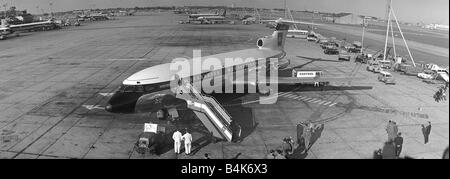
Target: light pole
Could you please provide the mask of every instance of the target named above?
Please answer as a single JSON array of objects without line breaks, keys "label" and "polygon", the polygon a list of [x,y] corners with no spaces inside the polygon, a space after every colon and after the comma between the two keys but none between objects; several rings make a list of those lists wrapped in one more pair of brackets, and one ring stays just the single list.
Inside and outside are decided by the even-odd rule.
[{"label": "light pole", "polygon": [[365,33],[365,29],[367,25],[368,27],[368,22],[366,18],[364,16],[363,19],[363,25],[362,23],[363,27],[362,38],[361,42],[362,40],[361,45],[361,54],[365,53],[363,52],[364,50],[364,45]]},{"label": "light pole", "polygon": [[4,17],[6,20],[7,14],[7,3],[6,3],[4,4],[3,5],[4,9],[5,7],[4,13]]},{"label": "light pole", "polygon": [[50,12],[50,16],[53,17],[53,7],[52,9],[53,2],[49,1]]}]

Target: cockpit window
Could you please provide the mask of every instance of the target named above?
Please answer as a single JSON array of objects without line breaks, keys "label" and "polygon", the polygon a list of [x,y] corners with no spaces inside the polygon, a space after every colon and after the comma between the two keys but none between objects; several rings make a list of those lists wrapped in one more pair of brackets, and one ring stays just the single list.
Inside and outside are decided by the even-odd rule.
[{"label": "cockpit window", "polygon": [[136,86],[135,90],[137,91],[135,92],[144,92],[144,87],[142,86]]},{"label": "cockpit window", "polygon": [[125,92],[135,92],[135,86],[125,86],[123,90]]},{"label": "cockpit window", "polygon": [[124,92],[144,92],[144,90],[143,86],[129,85],[122,85],[119,89],[119,91]]},{"label": "cockpit window", "polygon": [[[163,89],[161,88],[160,88],[159,84],[151,84],[149,85],[124,85],[120,86],[119,91],[122,92],[138,92],[136,93],[154,92],[156,90]],[[167,85],[167,89],[169,86],[170,85]],[[166,85],[163,86],[166,87]]]},{"label": "cockpit window", "polygon": [[152,85],[147,85],[144,87],[146,92],[150,92],[154,90],[156,88]]}]

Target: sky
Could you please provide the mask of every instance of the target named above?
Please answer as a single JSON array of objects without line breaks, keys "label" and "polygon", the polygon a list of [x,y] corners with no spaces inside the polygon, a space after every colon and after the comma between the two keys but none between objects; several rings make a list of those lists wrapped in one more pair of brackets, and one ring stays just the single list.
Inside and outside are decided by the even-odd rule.
[{"label": "sky", "polygon": [[[0,0],[0,6],[6,3],[10,5],[11,3],[20,10],[25,9],[32,13],[38,13],[54,11],[65,11],[77,9],[96,8],[123,7],[133,7],[137,6],[141,7],[154,6],[170,6],[199,5],[207,6],[214,5],[220,5],[231,6],[233,3],[236,7],[240,6],[266,8],[284,8],[284,0]],[[287,0],[288,7],[292,10],[316,10],[322,12],[349,12],[359,14],[384,18],[386,2],[385,0]],[[436,23],[449,25],[449,0],[393,0],[393,6],[397,16],[400,21],[411,22]],[[49,2],[54,2],[50,9]]]}]

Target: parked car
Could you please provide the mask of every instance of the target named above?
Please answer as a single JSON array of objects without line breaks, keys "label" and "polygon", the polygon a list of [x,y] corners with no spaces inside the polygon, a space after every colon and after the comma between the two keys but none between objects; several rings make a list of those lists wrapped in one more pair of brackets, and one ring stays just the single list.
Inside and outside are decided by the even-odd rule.
[{"label": "parked car", "polygon": [[381,72],[381,68],[380,65],[375,63],[376,64],[373,64],[366,67],[367,71],[370,71],[375,73],[379,73]]},{"label": "parked car", "polygon": [[377,63],[379,63],[381,68],[384,69],[390,69],[392,65],[392,62],[388,60],[382,60]]},{"label": "parked car", "polygon": [[347,52],[345,50],[341,50],[339,53],[338,61],[339,60],[350,61],[351,59],[351,55]]},{"label": "parked car", "polygon": [[359,54],[359,56],[358,54],[355,60],[355,62],[357,62],[367,64],[369,60],[369,57],[367,55],[363,54]]},{"label": "parked car", "polygon": [[391,84],[395,85],[396,83],[396,82],[393,76],[389,72],[381,71],[378,77],[378,80],[385,83],[386,84]]},{"label": "parked car", "polygon": [[425,72],[420,73],[416,76],[418,76],[418,78],[425,79],[433,79],[435,77],[436,73],[434,71],[428,70],[423,71]]},{"label": "parked car", "polygon": [[339,50],[336,48],[328,48],[324,50],[324,53],[328,55],[338,55],[339,54]]},{"label": "parked car", "polygon": [[314,36],[308,35],[307,37],[307,41],[313,41],[313,42],[317,41],[317,38]]},{"label": "parked car", "polygon": [[348,51],[351,53],[361,53],[361,48],[354,47],[350,47]]}]

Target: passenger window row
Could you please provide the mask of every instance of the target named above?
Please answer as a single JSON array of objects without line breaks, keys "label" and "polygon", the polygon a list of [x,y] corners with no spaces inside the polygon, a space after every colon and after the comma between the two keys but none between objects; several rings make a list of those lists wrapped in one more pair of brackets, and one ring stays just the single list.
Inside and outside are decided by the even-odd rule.
[{"label": "passenger window row", "polygon": [[155,90],[157,88],[153,85],[122,85],[119,89],[119,91],[124,92],[137,92],[141,93],[146,92],[151,92]]}]

